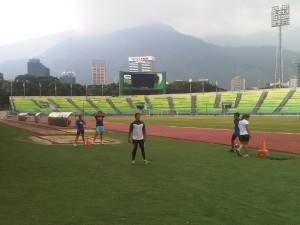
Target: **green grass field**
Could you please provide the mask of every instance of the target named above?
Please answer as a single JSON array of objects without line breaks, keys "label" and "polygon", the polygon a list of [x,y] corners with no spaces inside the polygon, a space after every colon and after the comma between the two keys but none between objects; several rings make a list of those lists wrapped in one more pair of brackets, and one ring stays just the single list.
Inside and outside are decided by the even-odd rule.
[{"label": "green grass field", "polygon": [[[233,127],[232,116],[154,116],[150,117],[148,116],[144,116],[143,119],[147,124],[166,125],[189,127],[213,128],[230,129]],[[252,116],[250,121],[252,130],[257,131],[283,132],[294,133],[300,133],[300,117],[294,116]],[[133,116],[113,116],[111,117],[107,117],[105,121],[115,122],[128,123],[133,120]],[[88,119],[93,121],[93,117]]]},{"label": "green grass field", "polygon": [[[32,134],[21,130],[8,127],[0,124],[0,224],[8,225],[149,225],[220,224],[224,225],[243,224],[247,225],[286,224],[300,224],[300,181],[299,177],[300,165],[298,156],[291,160],[280,160],[258,159],[254,151],[250,152],[251,157],[247,159],[239,158],[233,154],[228,152],[228,146],[201,143],[154,137],[150,137],[146,146],[151,165],[145,166],[140,161],[134,166],[130,165],[130,145],[126,143],[126,134],[108,132],[107,135],[121,140],[124,144],[86,147],[58,146],[59,145],[45,146],[26,142],[26,138]],[[288,157],[287,154],[272,152],[271,155]]]}]

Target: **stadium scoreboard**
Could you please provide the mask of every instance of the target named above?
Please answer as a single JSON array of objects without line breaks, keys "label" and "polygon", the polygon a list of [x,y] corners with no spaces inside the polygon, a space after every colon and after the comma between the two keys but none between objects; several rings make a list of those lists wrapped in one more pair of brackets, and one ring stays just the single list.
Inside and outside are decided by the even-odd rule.
[{"label": "stadium scoreboard", "polygon": [[158,93],[162,94],[166,92],[166,73],[164,72],[127,72],[121,71],[119,77],[119,95],[128,94],[147,94]]}]

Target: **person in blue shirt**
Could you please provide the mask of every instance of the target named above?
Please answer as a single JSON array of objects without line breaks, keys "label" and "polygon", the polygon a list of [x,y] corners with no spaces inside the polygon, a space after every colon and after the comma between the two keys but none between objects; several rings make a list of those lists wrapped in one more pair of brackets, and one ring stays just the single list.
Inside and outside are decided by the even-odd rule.
[{"label": "person in blue shirt", "polygon": [[237,111],[235,114],[234,112],[234,121],[233,119],[234,125],[234,131],[231,138],[231,151],[234,152],[235,150],[235,141],[239,136],[239,132],[240,134],[239,127],[240,115]]},{"label": "person in blue shirt", "polygon": [[74,146],[76,147],[78,143],[79,136],[81,136],[84,144],[85,142],[85,138],[84,134],[85,128],[84,129],[85,121],[83,120],[83,116],[81,115],[79,115],[79,117],[76,121],[77,132],[75,140],[75,142]]}]

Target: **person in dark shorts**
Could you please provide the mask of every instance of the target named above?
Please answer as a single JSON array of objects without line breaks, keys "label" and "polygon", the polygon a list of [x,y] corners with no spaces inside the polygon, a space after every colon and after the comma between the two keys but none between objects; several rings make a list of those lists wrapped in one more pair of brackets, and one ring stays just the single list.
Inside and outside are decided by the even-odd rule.
[{"label": "person in dark shorts", "polygon": [[[251,135],[250,137],[249,125],[250,115],[248,114],[244,114],[246,115],[243,115],[241,120],[239,122],[239,132],[240,130],[239,137],[240,145],[238,149],[236,151],[238,155],[244,157],[248,157],[247,151],[246,149],[248,146],[250,139]],[[244,151],[242,154],[241,150],[245,150]]]},{"label": "person in dark shorts", "polygon": [[136,113],[135,115],[135,119],[130,125],[128,138],[128,142],[133,144],[132,155],[132,164],[135,164],[135,160],[136,154],[138,147],[139,146],[141,150],[143,159],[145,164],[148,164],[149,162],[150,161],[146,160],[145,150],[146,134],[146,127],[144,122],[142,121],[141,120],[141,115],[140,113]]},{"label": "person in dark shorts", "polygon": [[239,127],[240,115],[237,111],[235,114],[234,112],[234,121],[233,119],[234,125],[234,131],[231,138],[231,151],[234,152],[235,150],[235,141],[239,136]]},{"label": "person in dark shorts", "polygon": [[101,111],[98,111],[94,116],[94,117],[96,121],[96,129],[94,137],[94,143],[95,143],[97,136],[100,135],[100,140],[102,145],[103,143],[103,133],[105,128],[104,127],[104,119],[106,115]]},{"label": "person in dark shorts", "polygon": [[75,142],[74,146],[76,147],[78,143],[79,136],[81,136],[84,144],[85,142],[85,138],[84,134],[85,128],[84,129],[85,121],[83,120],[83,116],[81,115],[79,115],[79,117],[76,121],[77,132],[76,135]]}]

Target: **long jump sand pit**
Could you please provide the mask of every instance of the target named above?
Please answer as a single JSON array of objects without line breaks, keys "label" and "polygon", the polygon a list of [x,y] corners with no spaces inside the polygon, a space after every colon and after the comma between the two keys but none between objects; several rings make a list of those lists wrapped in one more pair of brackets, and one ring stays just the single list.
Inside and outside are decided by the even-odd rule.
[{"label": "long jump sand pit", "polygon": [[[32,141],[32,142],[44,145],[50,145],[54,144],[63,145],[69,145],[74,144],[75,136],[73,135],[52,135],[50,136],[32,136],[28,138]],[[93,144],[97,145],[102,144],[106,145],[111,144],[120,144],[120,141],[118,140],[106,137],[103,139],[103,143],[101,143],[99,139],[94,143]],[[78,143],[82,145],[83,143],[80,136]]]},{"label": "long jump sand pit", "polygon": [[[61,145],[69,145],[74,144],[75,139],[76,135],[76,129],[70,128],[66,128],[68,129],[59,129],[57,130],[57,134],[42,135],[32,136],[28,138],[32,141],[32,142],[44,145],[50,145],[54,144]],[[106,145],[111,144],[121,144],[120,140],[115,139],[108,137],[104,134],[103,142],[101,144],[99,137],[97,137],[96,142],[92,144],[97,145],[102,144]],[[89,139],[93,140],[94,135],[95,131],[92,129],[86,129],[85,132],[85,140]],[[80,135],[78,142],[78,143],[82,145],[84,144]]]}]

